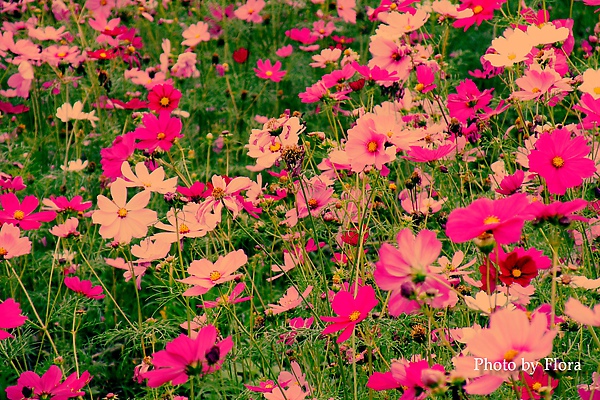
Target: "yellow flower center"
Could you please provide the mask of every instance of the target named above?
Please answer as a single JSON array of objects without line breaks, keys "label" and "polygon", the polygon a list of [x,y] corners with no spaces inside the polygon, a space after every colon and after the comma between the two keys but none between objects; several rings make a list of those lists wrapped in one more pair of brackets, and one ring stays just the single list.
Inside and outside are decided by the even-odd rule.
[{"label": "yellow flower center", "polygon": [[168,97],[162,97],[160,100],[160,102],[161,106],[165,107],[169,105],[170,103],[170,101]]},{"label": "yellow flower center", "polygon": [[220,272],[215,270],[210,273],[209,277],[212,282],[214,282],[222,277]]},{"label": "yellow flower center", "polygon": [[8,252],[5,248],[1,247],[0,248],[0,256],[5,256]]},{"label": "yellow flower center", "polygon": [[515,358],[519,353],[519,351],[512,349],[510,350],[508,350],[504,355],[504,359],[509,362],[515,359]]},{"label": "yellow flower center", "polygon": [[390,10],[396,10],[397,8],[397,4],[393,3],[390,5]]},{"label": "yellow flower center", "polygon": [[164,132],[159,132],[157,135],[157,139],[160,140],[161,140],[165,139],[166,135]]},{"label": "yellow flower center", "polygon": [[127,211],[125,208],[120,208],[117,213],[120,218],[122,218],[126,217],[128,212]]},{"label": "yellow flower center", "polygon": [[509,53],[507,57],[510,60],[514,60],[516,58],[516,54],[514,53]]},{"label": "yellow flower center", "polygon": [[533,391],[537,392],[542,388],[542,384],[539,382],[535,382],[531,387]]},{"label": "yellow flower center", "polygon": [[107,0],[101,0],[100,3],[102,6],[108,5],[107,4]]},{"label": "yellow flower center", "polygon": [[354,311],[348,316],[349,321],[353,322],[357,320],[360,316],[361,315],[360,311]]},{"label": "yellow flower center", "polygon": [[483,11],[483,7],[480,5],[475,6],[472,10],[475,15],[481,13]]},{"label": "yellow flower center", "polygon": [[273,75],[273,72],[272,71],[268,71],[264,74],[269,77]]},{"label": "yellow flower center", "polygon": [[424,89],[425,85],[421,83],[419,83],[415,86],[415,90],[419,92],[420,92]]},{"label": "yellow flower center", "polygon": [[248,14],[252,14],[256,11],[251,8],[248,9]]},{"label": "yellow flower center", "polygon": [[212,195],[215,199],[215,200],[219,200],[223,198],[225,194],[225,193],[224,189],[218,187],[214,187],[216,188],[213,188]]},{"label": "yellow flower center", "polygon": [[600,86],[596,86],[598,87],[594,87],[593,91],[594,91],[595,94],[600,95]]},{"label": "yellow flower center", "polygon": [[309,200],[308,203],[309,208],[314,209],[316,209],[318,206],[318,201],[315,199],[313,198]]},{"label": "yellow flower center", "polygon": [[272,152],[275,152],[280,150],[281,148],[281,143],[277,142],[275,142],[269,146],[269,150]]},{"label": "yellow flower center", "polygon": [[270,389],[274,388],[274,385],[270,383],[269,383],[264,386],[266,389]]},{"label": "yellow flower center", "polygon": [[542,90],[539,88],[535,87],[530,91],[533,93],[538,93]]},{"label": "yellow flower center", "polygon": [[25,216],[25,213],[21,210],[16,210],[13,215],[13,218],[20,221],[21,220],[23,220]]},{"label": "yellow flower center", "polygon": [[499,223],[500,221],[498,217],[493,215],[486,217],[483,222],[485,225]]},{"label": "yellow flower center", "polygon": [[513,269],[511,272],[512,276],[516,278],[518,278],[522,275],[522,271],[518,269]]},{"label": "yellow flower center", "polygon": [[367,150],[371,153],[373,153],[377,151],[379,146],[378,147],[378,143],[375,141],[370,141],[367,145]]},{"label": "yellow flower center", "polygon": [[65,52],[61,52],[57,54],[57,57],[62,58],[66,57],[67,54]]},{"label": "yellow flower center", "polygon": [[408,31],[412,29],[412,26],[410,25],[406,25],[404,28],[405,31]]},{"label": "yellow flower center", "polygon": [[325,31],[322,27],[319,31],[320,34],[324,34],[325,32]]},{"label": "yellow flower center", "polygon": [[564,160],[563,158],[559,156],[555,156],[552,160],[551,162],[554,167],[556,168],[560,168],[564,166]]},{"label": "yellow flower center", "polygon": [[107,53],[103,52],[99,54],[100,58],[105,58],[107,57]]},{"label": "yellow flower center", "polygon": [[186,234],[190,232],[190,230],[188,226],[182,223],[182,224],[179,225],[179,233],[182,234]]},{"label": "yellow flower center", "polygon": [[224,304],[228,303],[229,299],[229,296],[226,294],[222,295],[224,296],[219,297],[218,302],[220,304]]}]

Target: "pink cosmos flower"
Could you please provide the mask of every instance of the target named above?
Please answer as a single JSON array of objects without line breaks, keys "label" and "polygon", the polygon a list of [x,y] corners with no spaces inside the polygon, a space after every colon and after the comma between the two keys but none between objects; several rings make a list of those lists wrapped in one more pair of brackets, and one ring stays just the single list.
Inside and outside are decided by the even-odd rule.
[{"label": "pink cosmos flower", "polygon": [[197,215],[200,205],[193,203],[189,203],[179,210],[172,209],[168,211],[166,217],[169,224],[158,221],[154,227],[165,231],[154,234],[151,238],[165,242],[173,243],[186,238],[193,238],[202,237],[215,228],[220,219],[215,214],[208,212],[203,214],[202,223],[198,220]]},{"label": "pink cosmos flower", "polygon": [[409,77],[412,66],[412,60],[411,56],[413,49],[408,45],[397,42],[390,38],[379,36],[374,36],[370,41],[369,50],[373,56],[368,65],[372,70],[376,66],[391,73],[395,73],[399,80],[405,81]]},{"label": "pink cosmos flower", "polygon": [[512,175],[508,175],[503,178],[499,185],[499,188],[495,190],[496,192],[504,195],[509,196],[519,191],[524,180],[524,173],[522,170],[518,170]]},{"label": "pink cosmos flower", "polygon": [[103,290],[102,286],[92,286],[91,281],[87,280],[81,280],[76,276],[70,277],[64,277],[64,283],[68,288],[77,293],[83,295],[88,298],[93,299],[99,300],[104,298]]},{"label": "pink cosmos flower", "polygon": [[600,326],[600,304],[596,304],[592,310],[582,304],[580,301],[574,298],[571,298],[565,303],[564,314],[568,316],[579,323],[583,325],[594,326]]},{"label": "pink cosmos flower", "polygon": [[52,235],[63,238],[77,237],[81,234],[77,230],[79,223],[79,219],[73,217],[66,220],[63,224],[59,224],[50,229],[49,231]]},{"label": "pink cosmos flower", "polygon": [[251,300],[254,296],[239,297],[246,287],[246,284],[240,281],[233,289],[230,294],[225,294],[219,297],[214,301],[205,301],[202,305],[198,305],[198,307],[205,308],[214,308],[220,306],[220,305],[235,304]]},{"label": "pink cosmos flower", "polygon": [[82,212],[92,207],[92,202],[90,201],[83,202],[83,197],[78,195],[79,196],[75,196],[70,200],[64,196],[60,196],[56,197],[52,194],[50,197],[42,200],[43,205],[45,206],[41,209],[47,210],[51,210],[59,213],[64,212],[72,211],[77,212]]},{"label": "pink cosmos flower", "polygon": [[301,296],[295,287],[296,286],[291,286],[282,297],[278,300],[278,304],[268,304],[269,308],[265,309],[265,314],[270,315],[276,315],[293,309],[299,306],[303,302],[301,301],[306,301],[313,288],[314,287],[309,285],[304,291]]},{"label": "pink cosmos flower", "polygon": [[385,164],[395,159],[396,150],[395,146],[386,146],[388,139],[386,134],[378,132],[375,125],[375,121],[372,118],[364,117],[359,119],[354,127],[348,130],[348,139],[345,149],[354,172],[361,172],[366,166],[373,166],[380,171]]},{"label": "pink cosmos flower", "polygon": [[503,199],[495,200],[484,198],[476,200],[467,207],[453,210],[449,215],[446,227],[446,233],[454,243],[465,242],[479,237],[483,239],[484,234],[491,234],[498,244],[508,244],[520,240],[522,228],[525,220],[532,218],[525,212],[529,204],[526,194],[516,194]]},{"label": "pink cosmos flower", "polygon": [[595,162],[585,157],[590,153],[590,148],[586,143],[586,138],[579,136],[572,139],[569,131],[565,129],[558,129],[550,133],[542,134],[528,157],[530,170],[537,173],[545,179],[549,193],[563,195],[568,188],[576,187],[582,184],[584,178],[592,177],[596,171]]},{"label": "pink cosmos flower", "polygon": [[423,400],[430,398],[432,390],[439,389],[445,386],[446,382],[445,370],[443,366],[439,364],[435,364],[430,367],[428,360],[418,360],[410,361],[403,359],[392,361],[390,371],[386,373],[374,373],[368,380],[367,387],[377,391],[403,388],[404,391],[401,400]]},{"label": "pink cosmos flower", "polygon": [[122,175],[125,180],[125,185],[128,187],[141,187],[145,190],[152,192],[162,193],[160,194],[173,193],[176,191],[177,183],[177,177],[170,178],[165,180],[165,173],[162,166],[155,169],[150,173],[145,163],[143,162],[138,162],[135,166],[135,173],[133,172],[129,163],[124,161],[121,168]]},{"label": "pink cosmos flower", "polygon": [[296,385],[292,385],[284,389],[276,387],[271,392],[267,392],[263,394],[266,400],[304,400],[310,394],[303,391],[301,387]]},{"label": "pink cosmos flower", "polygon": [[145,275],[147,268],[148,264],[143,263],[139,263],[126,262],[123,258],[119,258],[115,259],[106,258],[104,259],[107,264],[113,267],[124,271],[123,276],[128,283],[135,275],[136,281],[137,290],[141,290],[141,278]]},{"label": "pink cosmos flower", "polygon": [[329,204],[335,189],[329,187],[323,182],[317,179],[313,179],[305,186],[304,190],[299,188],[297,196],[297,207],[298,217],[301,218],[307,217],[309,214],[313,216],[319,216],[322,210]]},{"label": "pink cosmos flower", "polygon": [[587,222],[589,220],[581,215],[572,214],[583,209],[589,204],[585,199],[575,199],[575,200],[564,202],[557,201],[549,204],[544,204],[539,201],[534,202],[529,206],[528,211],[534,218],[534,223],[538,224],[543,222],[547,222],[564,225],[574,220]]},{"label": "pink cosmos flower", "polygon": [[445,157],[449,154],[456,149],[456,145],[452,144],[448,144],[437,147],[437,149],[430,149],[422,147],[416,146],[410,146],[410,150],[406,152],[405,158],[410,161],[415,162],[429,162],[439,160]]},{"label": "pink cosmos flower", "polygon": [[275,62],[273,66],[268,58],[264,61],[260,58],[257,62],[257,68],[253,68],[256,74],[260,79],[270,80],[274,82],[279,82],[286,75],[287,71],[282,71],[281,68],[282,65],[280,61]]},{"label": "pink cosmos flower", "polygon": [[600,126],[600,99],[594,99],[590,94],[586,93],[581,96],[580,103],[573,106],[573,109],[580,111],[586,114],[586,116],[583,120],[582,125],[584,129],[593,129],[598,126]]},{"label": "pink cosmos flower", "polygon": [[231,336],[217,342],[217,329],[211,324],[201,329],[194,340],[183,334],[167,344],[165,350],[157,352],[152,355],[152,362],[154,369],[144,373],[142,377],[148,379],[147,383],[149,387],[158,387],[170,381],[173,386],[188,382],[189,376],[204,376],[220,369],[225,357],[233,347],[233,341]]},{"label": "pink cosmos flower", "polygon": [[341,343],[349,339],[354,331],[355,326],[364,319],[368,317],[369,312],[379,303],[375,295],[375,290],[370,286],[360,286],[355,297],[351,292],[342,290],[336,294],[331,304],[333,311],[339,316],[335,317],[330,317],[324,316],[320,317],[324,322],[333,322],[323,330],[322,334],[325,335],[335,332],[342,331],[336,342]]},{"label": "pink cosmos flower", "polygon": [[41,222],[48,222],[56,219],[56,213],[53,211],[44,211],[36,213],[33,211],[38,207],[39,203],[38,199],[34,196],[26,196],[21,203],[14,193],[7,193],[0,196],[0,204],[3,208],[0,212],[0,224],[12,224],[19,227],[24,230],[35,230],[41,227]]},{"label": "pink cosmos flower", "polygon": [[459,12],[467,10],[471,10],[471,12],[463,16],[459,16],[453,25],[456,28],[464,27],[465,32],[470,27],[476,23],[478,27],[484,21],[493,19],[494,11],[500,9],[506,0],[462,0],[459,8],[458,9]]},{"label": "pink cosmos flower", "polygon": [[355,9],[356,5],[356,0],[337,0],[336,3],[338,16],[347,23],[356,24],[356,19],[357,13]]},{"label": "pink cosmos flower", "polygon": [[478,110],[482,110],[485,112],[490,112],[491,110],[488,106],[493,97],[491,93],[494,89],[488,89],[481,92],[479,90],[473,81],[469,79],[465,79],[456,87],[457,93],[448,95],[448,108],[450,112],[450,116],[456,118],[461,122],[466,123],[469,118],[473,118]]},{"label": "pink cosmos flower", "polygon": [[522,90],[513,92],[512,97],[521,100],[531,100],[538,99],[550,91],[556,82],[557,83],[560,79],[560,75],[555,71],[549,68],[543,70],[539,68],[530,68],[523,77],[516,79],[515,82]]},{"label": "pink cosmos flower", "polygon": [[233,218],[236,218],[238,214],[243,208],[242,199],[239,193],[243,190],[251,188],[252,182],[249,178],[243,177],[232,178],[215,175],[211,179],[208,189],[209,194],[199,208],[197,214],[197,218],[201,223],[205,222],[206,215],[212,213],[217,216],[219,222],[221,219],[221,212],[224,206],[232,212]]},{"label": "pink cosmos flower", "polygon": [[[490,317],[489,327],[481,330],[466,340],[467,349],[471,355],[454,357],[453,362],[456,368],[455,373],[467,378],[474,378],[465,387],[467,394],[485,395],[493,392],[506,380],[512,377],[517,379],[526,361],[534,364],[540,359],[550,354],[552,350],[552,342],[558,331],[548,329],[546,316],[542,313],[535,314],[530,320],[527,313],[518,309],[512,309],[505,308],[493,313]],[[511,362],[515,363],[515,368],[497,371],[485,371],[483,367],[475,368],[477,361],[483,359],[492,362]]]},{"label": "pink cosmos flower", "polygon": [[235,17],[241,20],[249,22],[260,23],[264,20],[262,18],[259,14],[265,6],[265,0],[248,0],[246,4],[236,9],[234,12]]},{"label": "pink cosmos flower", "polygon": [[135,148],[146,150],[153,153],[156,148],[160,148],[165,151],[169,151],[172,146],[175,139],[183,137],[181,133],[182,128],[182,124],[180,119],[174,117],[170,117],[168,112],[161,112],[158,117],[149,113],[145,114],[142,118],[142,125],[137,128],[132,134],[135,139],[139,141],[135,144]]},{"label": "pink cosmos flower", "polygon": [[14,337],[3,329],[17,328],[23,325],[27,319],[27,317],[20,314],[23,312],[21,311],[20,304],[16,302],[11,297],[0,303],[0,341],[8,338],[12,338]]},{"label": "pink cosmos flower", "polygon": [[99,209],[92,214],[92,219],[95,224],[101,224],[99,232],[104,239],[113,239],[121,243],[129,243],[132,238],[143,238],[147,233],[148,226],[152,225],[158,219],[157,212],[145,208],[150,200],[151,191],[144,191],[135,195],[128,203],[127,200],[127,189],[126,184],[123,180],[119,179],[112,184],[110,190],[113,201],[102,195],[97,196]]},{"label": "pink cosmos flower", "polygon": [[552,393],[559,383],[559,380],[551,377],[549,375],[545,370],[545,365],[538,364],[532,374],[524,374],[523,378],[525,385],[521,390],[521,400],[540,399],[547,397],[547,393]]},{"label": "pink cosmos flower", "polygon": [[288,57],[292,54],[293,50],[293,46],[292,45],[288,45],[282,47],[277,50],[276,50],[275,54],[279,57],[284,58]]},{"label": "pink cosmos flower", "polygon": [[135,150],[135,137],[132,131],[124,135],[117,136],[110,147],[104,148],[100,151],[101,159],[101,163],[104,175],[113,179],[113,180],[122,176],[121,169],[123,162],[128,160]]},{"label": "pink cosmos flower", "polygon": [[335,65],[337,61],[342,56],[342,50],[337,48],[331,49],[326,48],[322,50],[320,54],[312,56],[313,63],[308,64],[314,68],[325,68],[329,65]]},{"label": "pink cosmos flower", "polygon": [[4,223],[0,229],[0,260],[13,258],[19,256],[29,254],[31,251],[31,241],[26,237],[21,238],[19,228],[10,223]]},{"label": "pink cosmos flower", "polygon": [[191,25],[182,34],[185,40],[182,43],[183,46],[193,47],[197,45],[202,42],[209,41],[210,39],[210,33],[208,32],[209,26],[207,23],[201,21]]},{"label": "pink cosmos flower", "polygon": [[[61,383],[62,373],[58,366],[52,365],[41,377],[32,371],[23,372],[17,380],[17,385],[6,388],[6,392],[8,400],[22,400],[26,398],[39,399],[50,399],[63,400],[86,395],[81,389],[88,384],[91,379],[89,372],[86,371],[77,379],[77,373],[73,373]],[[29,396],[24,394],[30,392]]]},{"label": "pink cosmos flower", "polygon": [[233,273],[247,262],[248,258],[243,250],[238,250],[231,252],[224,256],[220,256],[214,264],[207,259],[197,260],[193,261],[187,271],[191,276],[178,281],[183,283],[193,285],[193,287],[186,290],[183,294],[185,296],[197,296],[205,294],[213,287],[219,284],[231,281],[243,275]]},{"label": "pink cosmos flower", "polygon": [[305,45],[311,44],[319,40],[318,36],[313,35],[310,29],[305,27],[300,29],[294,28],[285,32],[285,35],[292,40],[299,42]]},{"label": "pink cosmos flower", "polygon": [[416,68],[417,85],[415,86],[415,90],[422,93],[426,93],[433,90],[438,86],[434,83],[435,81],[435,74],[433,69],[425,65],[421,65]]}]

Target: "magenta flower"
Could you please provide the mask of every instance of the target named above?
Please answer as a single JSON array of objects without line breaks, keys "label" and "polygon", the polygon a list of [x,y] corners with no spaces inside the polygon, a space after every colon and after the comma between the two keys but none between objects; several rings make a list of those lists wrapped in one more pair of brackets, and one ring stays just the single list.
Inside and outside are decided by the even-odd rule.
[{"label": "magenta flower", "polygon": [[154,353],[152,362],[154,366],[153,370],[144,373],[142,377],[148,379],[147,383],[149,387],[158,387],[170,381],[174,386],[187,382],[189,376],[199,375],[203,376],[220,369],[225,357],[233,347],[233,342],[231,336],[217,342],[217,331],[214,326],[208,325],[200,330],[194,340],[183,334],[167,344],[165,350]]},{"label": "magenta flower", "polygon": [[7,259],[31,253],[31,241],[26,237],[20,238],[20,229],[11,224],[7,223],[0,228],[0,260]]},{"label": "magenta flower", "polygon": [[35,196],[26,196],[21,203],[14,193],[7,193],[0,196],[0,200],[3,210],[0,210],[0,224],[4,224],[9,223],[19,227],[24,230],[35,230],[41,227],[41,222],[48,222],[56,219],[56,213],[53,211],[44,211],[36,213],[34,212],[40,203]]},{"label": "magenta flower", "polygon": [[465,242],[487,234],[492,234],[496,242],[500,244],[508,244],[520,240],[522,228],[525,220],[531,218],[525,211],[529,204],[526,194],[516,194],[503,199],[495,200],[484,198],[476,200],[467,207],[453,210],[449,215],[446,227],[446,233],[454,243]]},{"label": "magenta flower", "polygon": [[50,210],[60,213],[61,212],[73,211],[76,212],[82,212],[92,207],[92,202],[90,201],[83,202],[83,197],[78,195],[79,196],[75,196],[70,200],[64,196],[60,196],[56,197],[53,195],[49,196],[51,197],[41,200],[44,205],[43,209]]},{"label": "magenta flower", "polygon": [[277,61],[273,66],[268,58],[264,61],[260,58],[257,62],[257,68],[253,68],[257,76],[262,79],[270,80],[274,82],[279,82],[286,75],[287,71],[282,71],[281,68],[282,65],[280,61]]},{"label": "magenta flower", "polygon": [[519,191],[524,180],[524,173],[522,170],[518,170],[512,175],[508,175],[503,178],[499,185],[499,188],[495,190],[496,192],[504,195],[509,196]]},{"label": "magenta flower", "polygon": [[20,304],[16,302],[11,297],[0,303],[0,340],[14,337],[3,329],[10,329],[19,327],[23,325],[27,319],[27,317],[22,315],[21,314]]},{"label": "magenta flower", "polygon": [[593,129],[598,126],[600,126],[600,98],[596,99],[591,95],[586,93],[581,96],[580,104],[573,106],[573,109],[580,111],[586,114],[586,117],[583,119],[582,124],[584,129]]},{"label": "magenta flower", "polygon": [[91,379],[89,372],[85,371],[78,379],[76,373],[71,374],[65,381],[61,383],[62,373],[58,366],[52,365],[41,377],[32,371],[23,372],[17,380],[17,385],[6,388],[7,400],[42,399],[67,400],[65,399],[74,398],[86,395],[81,389],[88,384]]},{"label": "magenta flower", "polygon": [[493,89],[485,90],[481,93],[473,81],[469,79],[465,79],[456,87],[457,93],[448,95],[448,107],[451,117],[455,117],[461,122],[466,123],[468,118],[473,118],[478,110],[482,110],[485,112],[490,112],[491,110],[488,105],[493,97],[491,93]]},{"label": "magenta flower", "polygon": [[225,294],[219,297],[214,301],[205,301],[202,305],[198,305],[198,307],[205,308],[213,308],[217,307],[221,305],[231,304],[235,304],[251,300],[254,296],[239,297],[245,289],[246,287],[245,283],[240,282],[233,289],[230,294]]},{"label": "magenta flower", "polygon": [[78,277],[75,276],[71,277],[64,277],[64,283],[68,288],[77,293],[83,295],[88,298],[93,299],[99,300],[104,298],[103,289],[101,286],[92,286],[91,281],[87,280],[80,280]]},{"label": "magenta flower", "polygon": [[541,135],[528,157],[530,170],[537,173],[545,179],[549,192],[553,194],[563,195],[568,188],[576,187],[582,184],[584,178],[589,178],[595,174],[596,168],[593,160],[586,158],[590,151],[590,147],[586,143],[586,139],[581,136],[571,139],[571,133],[565,129],[558,129],[550,133],[545,133]]},{"label": "magenta flower", "polygon": [[445,386],[446,382],[445,370],[443,366],[439,364],[434,364],[431,368],[427,360],[408,361],[404,359],[392,361],[391,367],[389,372],[383,373],[376,372],[369,377],[367,387],[377,391],[403,388],[404,391],[401,399],[427,399],[431,394],[431,390]]},{"label": "magenta flower", "polygon": [[110,178],[113,180],[122,176],[121,169],[123,162],[128,160],[135,150],[135,136],[132,131],[124,135],[117,136],[110,147],[104,148],[100,151],[101,159],[101,163],[104,175]]},{"label": "magenta flower", "polygon": [[410,161],[417,162],[422,162],[424,163],[434,161],[441,159],[449,154],[456,149],[456,146],[452,144],[447,144],[434,149],[429,149],[417,146],[410,146],[410,150],[406,154],[405,158]]},{"label": "magenta flower", "polygon": [[433,69],[425,65],[421,65],[416,68],[417,85],[415,86],[415,90],[422,93],[426,93],[433,90],[438,86],[434,83],[435,81],[435,74]]},{"label": "magenta flower", "polygon": [[464,17],[460,17],[454,22],[453,26],[456,28],[464,28],[465,33],[473,24],[481,25],[483,21],[493,19],[495,10],[501,9],[502,5],[506,0],[463,0],[457,11],[466,11],[470,9],[471,13],[466,13]]},{"label": "magenta flower", "polygon": [[341,291],[336,294],[331,304],[333,311],[339,316],[333,317],[322,316],[321,319],[326,322],[332,322],[332,324],[326,327],[321,334],[326,335],[334,332],[343,331],[335,342],[341,343],[349,339],[353,332],[356,325],[367,317],[369,313],[379,302],[376,298],[374,289],[370,286],[359,287],[355,298],[350,291]]},{"label": "magenta flower", "polygon": [[140,142],[135,143],[135,148],[146,150],[151,153],[155,151],[156,148],[160,148],[165,151],[169,151],[172,146],[175,139],[183,137],[181,133],[182,128],[182,124],[180,119],[169,116],[169,112],[161,112],[158,117],[149,113],[145,114],[142,118],[142,126],[139,126],[133,133],[133,137]]}]

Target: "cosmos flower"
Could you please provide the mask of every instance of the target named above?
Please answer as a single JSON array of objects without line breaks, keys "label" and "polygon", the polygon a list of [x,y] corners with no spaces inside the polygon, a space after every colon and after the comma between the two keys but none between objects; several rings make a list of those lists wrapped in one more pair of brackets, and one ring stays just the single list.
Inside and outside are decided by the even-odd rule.
[{"label": "cosmos flower", "polygon": [[0,204],[3,208],[0,212],[0,224],[12,224],[19,227],[24,230],[35,230],[41,227],[41,222],[48,222],[56,219],[56,212],[50,211],[34,212],[39,204],[39,200],[34,196],[26,196],[21,203],[14,193],[7,193],[0,196]]},{"label": "cosmos flower", "polygon": [[190,276],[179,281],[194,286],[186,290],[183,294],[185,296],[198,296],[207,293],[210,289],[218,284],[228,282],[240,277],[242,274],[234,274],[240,267],[247,263],[248,258],[243,250],[239,250],[231,252],[224,256],[220,256],[215,263],[205,259],[192,261],[187,271]]},{"label": "cosmos flower", "polygon": [[558,129],[550,133],[543,133],[536,143],[535,149],[528,155],[530,171],[538,173],[545,180],[549,192],[553,194],[564,195],[567,189],[581,185],[584,178],[592,177],[595,173],[596,169],[594,161],[586,157],[590,153],[590,148],[586,143],[586,139],[581,136],[573,138],[567,129]]},{"label": "cosmos flower", "polygon": [[68,288],[77,293],[83,295],[88,298],[93,299],[99,300],[104,298],[103,289],[101,286],[92,286],[91,281],[87,280],[80,280],[80,278],[76,276],[70,277],[64,277],[64,283]]},{"label": "cosmos flower", "polygon": [[350,338],[357,324],[367,318],[372,309],[379,303],[375,296],[375,290],[370,286],[360,286],[355,297],[351,292],[343,290],[336,294],[331,304],[333,311],[339,316],[333,317],[324,316],[320,317],[323,321],[333,323],[325,328],[322,333],[324,335],[340,331],[342,332],[335,342],[342,343]]},{"label": "cosmos flower", "polygon": [[16,328],[23,325],[27,319],[27,317],[20,314],[22,313],[19,303],[15,302],[11,297],[0,303],[0,341],[9,338],[13,338],[13,336],[4,330],[7,329]]},{"label": "cosmos flower", "polygon": [[148,108],[153,111],[158,112],[169,112],[177,108],[182,95],[180,91],[176,89],[170,84],[160,84],[154,86],[148,94]]},{"label": "cosmos flower", "polygon": [[10,223],[4,223],[0,229],[0,260],[9,259],[31,253],[31,241],[26,237],[21,238],[19,228]]},{"label": "cosmos flower", "polygon": [[217,329],[211,324],[200,329],[194,340],[183,334],[167,344],[165,349],[152,354],[152,362],[154,369],[143,374],[143,378],[148,379],[147,383],[148,387],[158,387],[168,382],[175,386],[187,382],[190,376],[203,376],[219,370],[224,361],[225,356],[229,353],[233,346],[233,340],[230,336],[222,340],[217,340]]},{"label": "cosmos flower", "polygon": [[37,399],[51,399],[62,400],[84,396],[86,395],[81,389],[88,384],[91,379],[89,372],[85,371],[78,379],[76,371],[68,377],[61,384],[62,376],[62,372],[58,366],[52,365],[41,377],[32,371],[26,371],[21,374],[17,381],[17,385],[6,388],[6,392],[8,400],[22,400],[26,398]]},{"label": "cosmos flower", "polygon": [[257,62],[257,68],[253,68],[256,74],[260,79],[270,80],[274,82],[280,82],[282,78],[286,75],[287,71],[282,71],[281,68],[282,65],[280,61],[275,62],[273,66],[268,58],[264,62],[261,58]]},{"label": "cosmos flower", "polygon": [[142,125],[136,128],[132,135],[138,141],[134,148],[146,150],[151,153],[158,148],[168,152],[172,146],[175,139],[183,137],[181,133],[182,127],[182,123],[180,119],[174,117],[170,117],[168,112],[161,112],[158,117],[150,113],[145,114],[142,118]]}]

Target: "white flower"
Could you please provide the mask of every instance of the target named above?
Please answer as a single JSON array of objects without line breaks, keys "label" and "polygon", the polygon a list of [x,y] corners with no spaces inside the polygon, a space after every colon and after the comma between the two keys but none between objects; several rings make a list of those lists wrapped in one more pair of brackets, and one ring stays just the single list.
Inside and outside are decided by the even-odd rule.
[{"label": "white flower", "polygon": [[83,112],[83,105],[81,101],[77,101],[73,106],[69,103],[65,103],[57,109],[56,115],[61,121],[66,123],[71,120],[88,120],[95,128],[95,121],[99,121],[99,118],[95,116],[95,110],[88,113]]}]

